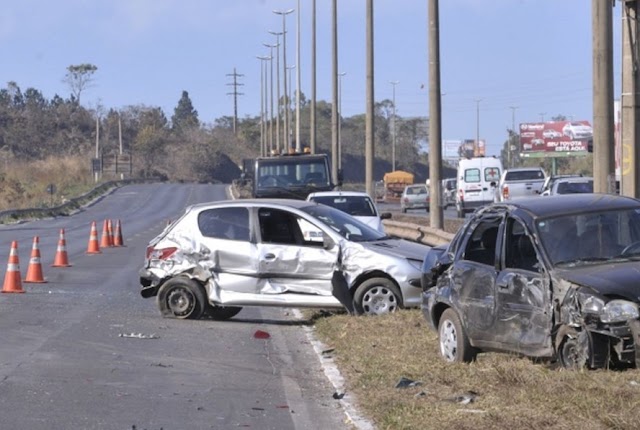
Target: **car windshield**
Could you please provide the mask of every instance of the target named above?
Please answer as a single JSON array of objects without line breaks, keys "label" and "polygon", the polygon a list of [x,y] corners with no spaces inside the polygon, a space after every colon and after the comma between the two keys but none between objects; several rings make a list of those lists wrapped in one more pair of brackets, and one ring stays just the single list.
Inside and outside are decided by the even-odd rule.
[{"label": "car windshield", "polygon": [[636,209],[612,210],[607,211],[586,213],[548,218],[537,221],[536,226],[543,247],[553,265],[570,266],[614,259],[640,258],[640,212],[640,208]]},{"label": "car windshield", "polygon": [[316,218],[338,233],[343,237],[348,240],[356,242],[363,242],[380,240],[388,237],[350,215],[340,210],[322,204],[312,205],[314,204],[300,208],[302,211]]},{"label": "car windshield", "polygon": [[354,216],[360,216],[373,217],[377,216],[371,199],[367,196],[352,196],[330,195],[324,195],[322,196],[314,196],[310,198],[310,200],[330,206]]}]

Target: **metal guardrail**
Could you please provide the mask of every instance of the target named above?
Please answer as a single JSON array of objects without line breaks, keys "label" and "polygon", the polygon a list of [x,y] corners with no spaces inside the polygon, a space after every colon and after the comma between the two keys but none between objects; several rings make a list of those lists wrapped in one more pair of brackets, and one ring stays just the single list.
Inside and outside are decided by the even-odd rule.
[{"label": "metal guardrail", "polygon": [[453,239],[454,234],[445,232],[445,231],[429,227],[416,224],[389,220],[384,220],[383,223],[385,230],[388,235],[394,236],[431,246],[435,246],[449,242]]}]

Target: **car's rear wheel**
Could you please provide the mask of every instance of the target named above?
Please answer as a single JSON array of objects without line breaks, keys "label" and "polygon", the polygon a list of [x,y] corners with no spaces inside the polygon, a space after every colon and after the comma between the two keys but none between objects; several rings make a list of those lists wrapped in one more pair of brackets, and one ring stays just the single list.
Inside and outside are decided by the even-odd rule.
[{"label": "car's rear wheel", "polygon": [[208,304],[205,311],[206,315],[215,320],[221,321],[229,319],[238,314],[242,309],[242,307],[224,306],[215,306]]},{"label": "car's rear wheel", "polygon": [[386,278],[372,278],[363,282],[358,286],[354,295],[354,305],[355,309],[358,314],[365,314],[378,315],[393,312],[402,307],[402,300],[400,291],[392,281]]},{"label": "car's rear wheel", "polygon": [[475,360],[477,352],[471,345],[457,314],[453,309],[450,308],[444,311],[439,322],[438,328],[440,352],[443,358],[449,362],[470,362]]},{"label": "car's rear wheel", "polygon": [[170,279],[162,285],[158,293],[158,302],[159,308],[163,317],[182,319],[200,319],[204,313],[206,305],[205,293],[203,287],[194,280],[184,277],[179,277]]}]

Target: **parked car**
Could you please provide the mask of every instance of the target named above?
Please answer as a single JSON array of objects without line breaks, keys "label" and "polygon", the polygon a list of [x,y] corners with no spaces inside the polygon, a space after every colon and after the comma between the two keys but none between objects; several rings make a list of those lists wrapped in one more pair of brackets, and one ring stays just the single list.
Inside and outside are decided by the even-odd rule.
[{"label": "parked car", "polygon": [[384,314],[401,308],[420,306],[420,267],[429,246],[386,236],[340,210],[321,204],[300,200],[243,199],[194,205],[187,208],[185,214],[149,243],[143,265],[139,272],[142,298],[156,297],[162,316],[183,319],[198,319],[207,313],[211,318],[222,320],[233,317],[245,306],[340,308],[359,314]]},{"label": "parked car", "polygon": [[322,192],[310,193],[306,200],[324,204],[343,211],[353,216],[378,231],[384,234],[384,227],[382,220],[391,218],[392,216],[390,212],[379,213],[375,204],[368,194],[364,192],[348,191],[326,191]]},{"label": "parked car", "polygon": [[580,176],[572,176],[570,177],[558,178],[551,182],[549,187],[541,192],[541,196],[545,196],[561,194],[589,193],[593,193],[593,178]]},{"label": "parked car", "polygon": [[566,368],[584,367],[599,368],[615,365],[631,366],[636,364],[640,346],[639,294],[640,252],[640,200],[608,194],[575,194],[569,195],[531,198],[505,203],[496,203],[476,211],[448,245],[432,248],[425,258],[423,269],[423,315],[438,333],[441,356],[449,362],[470,362],[482,351],[500,351],[559,361]]},{"label": "parked car", "polygon": [[400,202],[401,212],[404,213],[411,209],[420,209],[429,211],[430,203],[428,188],[423,184],[419,184],[415,185],[406,185],[403,191]]},{"label": "parked car", "polygon": [[457,178],[448,178],[442,180],[442,194],[443,192],[442,203],[444,210],[449,206],[455,205],[456,196],[457,188]]},{"label": "parked car", "polygon": [[562,129],[563,135],[568,137],[572,140],[581,139],[588,139],[592,138],[593,134],[593,130],[591,126],[587,124],[580,122],[567,122]]}]

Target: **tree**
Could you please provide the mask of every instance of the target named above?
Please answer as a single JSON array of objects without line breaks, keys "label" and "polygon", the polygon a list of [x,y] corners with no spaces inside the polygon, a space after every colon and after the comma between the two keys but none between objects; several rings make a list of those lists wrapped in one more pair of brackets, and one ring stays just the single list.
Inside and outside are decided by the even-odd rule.
[{"label": "tree", "polygon": [[194,108],[189,96],[188,92],[183,90],[182,95],[174,111],[174,114],[171,119],[173,129],[178,132],[183,132],[199,126],[198,113]]},{"label": "tree", "polygon": [[62,81],[69,86],[72,95],[77,104],[80,104],[81,93],[93,83],[93,74],[98,70],[97,66],[87,63],[76,65],[71,65],[67,67],[67,72]]}]

